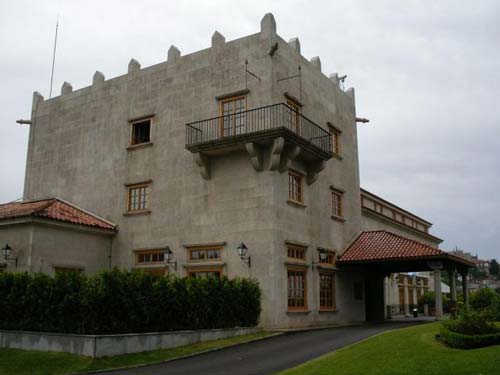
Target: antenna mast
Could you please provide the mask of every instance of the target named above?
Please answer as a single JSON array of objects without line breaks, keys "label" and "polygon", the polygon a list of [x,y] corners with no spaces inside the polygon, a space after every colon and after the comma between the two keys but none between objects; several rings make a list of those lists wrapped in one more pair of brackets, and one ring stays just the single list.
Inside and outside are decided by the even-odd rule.
[{"label": "antenna mast", "polygon": [[55,61],[56,53],[57,42],[58,32],[58,18],[56,23],[55,34],[54,47],[53,52],[53,56],[51,72],[50,88],[49,99],[52,97],[53,80],[54,72]]}]

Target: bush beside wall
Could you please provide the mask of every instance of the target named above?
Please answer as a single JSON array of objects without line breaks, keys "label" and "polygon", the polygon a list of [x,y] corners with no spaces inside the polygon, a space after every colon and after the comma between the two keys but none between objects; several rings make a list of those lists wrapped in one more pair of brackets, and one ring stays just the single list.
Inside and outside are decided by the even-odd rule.
[{"label": "bush beside wall", "polygon": [[116,270],[104,271],[92,277],[81,274],[58,274],[53,277],[44,274],[12,273],[0,273],[0,310],[2,314],[0,329],[64,333],[89,334],[110,334],[152,332],[240,327],[248,327],[257,325],[261,309],[261,292],[257,282],[252,280],[239,278],[235,279],[162,277],[140,272],[129,272]]}]

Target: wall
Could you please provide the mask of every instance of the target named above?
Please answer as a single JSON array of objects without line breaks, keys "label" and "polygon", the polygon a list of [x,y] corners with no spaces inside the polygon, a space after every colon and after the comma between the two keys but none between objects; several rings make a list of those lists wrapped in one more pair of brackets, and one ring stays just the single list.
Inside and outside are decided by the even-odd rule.
[{"label": "wall", "polygon": [[[223,242],[222,259],[225,274],[230,277],[245,276],[258,278],[263,291],[263,310],[261,323],[265,326],[292,326],[364,320],[363,304],[352,302],[352,284],[360,275],[337,273],[337,313],[318,313],[317,272],[311,266],[308,272],[309,314],[286,314],[286,293],[285,240],[294,240],[309,244],[308,264],[317,260],[316,247],[321,246],[341,252],[360,230],[361,222],[354,90],[344,92],[321,72],[317,65],[309,62],[277,35],[273,18],[266,16],[261,23],[261,32],[226,43],[220,35],[214,34],[211,48],[183,56],[171,47],[167,62],[138,70],[132,68],[127,75],[103,81],[98,78],[91,86],[47,100],[35,94],[26,173],[25,199],[58,195],[119,225],[119,231],[113,243],[112,266],[134,268],[134,249],[170,247],[179,265],[177,273],[185,276],[187,261],[185,245]],[[245,59],[250,70],[262,79],[248,78],[248,109],[284,101],[284,91],[303,99],[303,114],[326,129],[327,120],[342,130],[342,159],[330,159],[314,184],[305,187],[306,208],[298,208],[287,204],[287,173],[254,170],[246,153],[238,152],[211,159],[211,180],[202,179],[191,153],[185,150],[185,123],[218,116],[217,96],[245,89]],[[150,188],[150,215],[126,216],[126,183],[152,180]],[[152,146],[128,150],[130,131],[129,119],[153,114]],[[344,189],[344,209],[346,222],[331,220],[330,185]],[[236,245],[245,241],[252,258],[252,268],[248,267],[236,254]],[[277,83],[277,79],[296,73],[299,62],[302,67],[302,94],[298,91],[297,80]],[[275,41],[279,48],[272,58],[267,52]],[[302,171],[305,166],[298,162],[293,167]]]},{"label": "wall", "polygon": [[8,243],[13,249],[12,257],[18,257],[18,268],[14,267],[16,262],[8,261],[6,270],[19,272],[26,271],[53,274],[55,266],[62,267],[79,268],[91,274],[109,266],[109,253],[112,243],[111,237],[86,228],[58,223],[30,223],[0,226],[0,243]]},{"label": "wall", "polygon": [[96,358],[105,356],[109,356],[172,348],[207,341],[255,333],[260,330],[256,328],[234,328],[232,329],[224,329],[189,331],[180,331],[156,333],[112,335],[80,335],[14,331],[0,331],[0,347],[5,348],[59,352],[63,352]]},{"label": "wall", "polygon": [[29,271],[30,269],[32,259],[31,256],[31,249],[33,234],[33,225],[29,224],[17,224],[15,225],[4,225],[0,226],[0,246],[3,247],[7,242],[13,250],[11,257],[12,258],[18,257],[18,264],[16,269],[14,260],[4,260],[2,254],[0,257],[0,263],[3,270],[8,270]]},{"label": "wall", "polygon": [[387,230],[413,240],[415,240],[430,246],[434,247],[438,247],[441,240],[432,237],[427,235],[423,232],[415,230],[393,221],[389,219],[382,218],[376,215],[369,213],[363,212],[362,221],[362,226],[364,231]]}]

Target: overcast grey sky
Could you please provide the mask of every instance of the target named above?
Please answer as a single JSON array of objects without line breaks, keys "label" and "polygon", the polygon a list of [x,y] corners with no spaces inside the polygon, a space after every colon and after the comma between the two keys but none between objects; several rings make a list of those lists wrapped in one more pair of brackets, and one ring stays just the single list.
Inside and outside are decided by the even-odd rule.
[{"label": "overcast grey sky", "polygon": [[22,197],[28,127],[15,124],[17,118],[29,118],[33,91],[39,91],[48,99],[51,61],[55,24],[59,13],[60,25],[54,91],[57,96],[63,81],[70,81],[75,89],[90,85],[94,70],[100,70],[109,78],[124,74],[131,56],[139,60],[143,67],[164,61],[170,44],[175,44],[184,54],[209,47],[212,33],[217,29],[229,40],[259,31],[260,20],[265,13],[272,12],[276,19],[279,34],[286,39],[297,36],[301,42],[303,55],[307,57],[320,56],[324,73],[348,74],[347,85],[355,87],[358,115],[372,120],[369,124],[358,126],[361,186],[435,223],[432,233],[446,240],[441,248],[449,249],[459,246],[485,258],[500,257],[500,1],[494,1],[311,1],[146,1],[5,1],[0,2],[0,103],[0,203]]}]

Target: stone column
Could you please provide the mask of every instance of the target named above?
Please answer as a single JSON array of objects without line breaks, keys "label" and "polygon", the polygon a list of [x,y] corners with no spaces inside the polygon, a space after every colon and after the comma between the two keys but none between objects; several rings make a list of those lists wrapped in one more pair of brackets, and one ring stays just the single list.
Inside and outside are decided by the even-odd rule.
[{"label": "stone column", "polygon": [[456,270],[454,269],[448,272],[450,281],[450,294],[451,298],[450,305],[450,310],[452,317],[452,318],[456,318],[457,304],[457,300],[456,279]]},{"label": "stone column", "polygon": [[404,312],[405,316],[409,316],[410,315],[409,308],[409,300],[408,281],[406,274],[404,277]]},{"label": "stone column", "polygon": [[412,304],[414,305],[414,306],[418,304],[417,293],[417,286],[418,288],[417,282],[417,278],[415,275],[413,278],[412,286],[412,290],[413,298],[412,296],[413,302]]},{"label": "stone column", "polygon": [[463,271],[465,272],[461,273],[462,277],[462,285],[463,291],[464,305],[466,310],[470,309],[469,308],[469,301],[468,286],[467,275],[468,275],[467,271]]},{"label": "stone column", "polygon": [[441,276],[442,262],[429,262],[429,267],[433,270],[434,276],[434,281],[435,303],[435,314],[437,320],[441,319],[443,314],[442,296],[441,285]]}]

